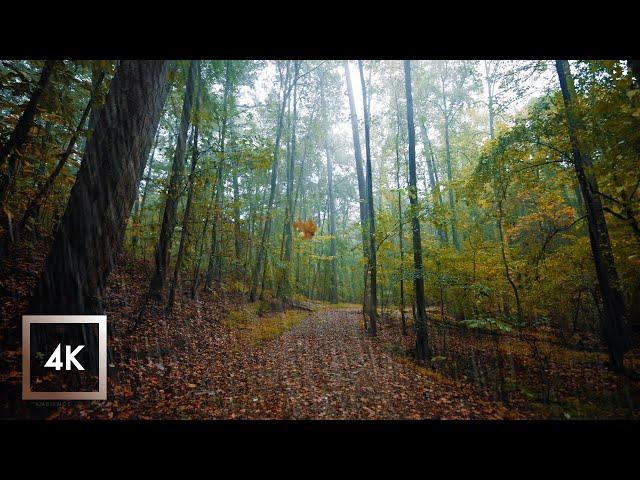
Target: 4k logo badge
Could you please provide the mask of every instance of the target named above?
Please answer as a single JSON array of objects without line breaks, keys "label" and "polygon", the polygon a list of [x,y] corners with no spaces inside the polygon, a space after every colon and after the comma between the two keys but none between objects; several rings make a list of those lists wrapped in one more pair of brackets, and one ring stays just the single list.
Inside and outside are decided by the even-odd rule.
[{"label": "4k logo badge", "polygon": [[25,315],[22,319],[23,346],[22,355],[23,379],[22,398],[26,400],[107,400],[107,327],[105,315]]}]

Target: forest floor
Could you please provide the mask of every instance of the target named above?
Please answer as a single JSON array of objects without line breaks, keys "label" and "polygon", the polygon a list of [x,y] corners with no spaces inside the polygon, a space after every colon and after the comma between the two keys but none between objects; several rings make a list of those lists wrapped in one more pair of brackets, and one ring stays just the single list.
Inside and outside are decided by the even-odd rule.
[{"label": "forest floor", "polygon": [[[20,401],[21,378],[18,315],[23,312],[44,260],[43,248],[23,249],[3,261],[0,279],[0,341],[3,346],[0,369],[0,418],[101,419],[528,419],[551,418],[636,418],[640,401],[640,386],[636,376],[618,376],[606,371],[603,352],[557,345],[549,340],[550,332],[536,332],[537,354],[530,354],[530,340],[506,337],[498,339],[452,329],[431,331],[434,354],[430,367],[420,365],[411,357],[412,335],[402,336],[397,315],[381,315],[378,337],[364,334],[360,307],[299,300],[296,308],[285,310],[271,300],[246,305],[242,294],[223,284],[196,299],[180,298],[172,315],[165,315],[161,305],[152,305],[143,324],[131,332],[131,326],[148,283],[148,267],[137,260],[122,260],[110,277],[106,306],[109,328],[108,400],[68,402],[53,405]],[[636,350],[629,355],[628,364],[636,370],[640,356]]]}]

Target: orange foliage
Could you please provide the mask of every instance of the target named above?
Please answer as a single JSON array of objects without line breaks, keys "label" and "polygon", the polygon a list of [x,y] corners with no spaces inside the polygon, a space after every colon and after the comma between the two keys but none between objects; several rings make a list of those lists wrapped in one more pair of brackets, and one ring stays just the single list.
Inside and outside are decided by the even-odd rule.
[{"label": "orange foliage", "polygon": [[303,234],[303,238],[306,240],[313,238],[317,230],[317,226],[312,218],[306,221],[300,220],[294,222],[293,227],[297,230]]}]

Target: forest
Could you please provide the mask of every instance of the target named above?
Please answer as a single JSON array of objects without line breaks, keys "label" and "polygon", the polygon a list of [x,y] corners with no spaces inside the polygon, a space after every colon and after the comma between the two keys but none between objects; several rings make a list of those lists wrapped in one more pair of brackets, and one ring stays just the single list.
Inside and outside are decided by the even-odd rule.
[{"label": "forest", "polygon": [[[0,60],[0,417],[5,418],[92,419],[558,419],[638,418],[640,403],[640,60],[15,60]],[[21,399],[21,316],[25,314],[105,314],[108,320],[108,401],[71,402],[60,407],[38,406]]]}]

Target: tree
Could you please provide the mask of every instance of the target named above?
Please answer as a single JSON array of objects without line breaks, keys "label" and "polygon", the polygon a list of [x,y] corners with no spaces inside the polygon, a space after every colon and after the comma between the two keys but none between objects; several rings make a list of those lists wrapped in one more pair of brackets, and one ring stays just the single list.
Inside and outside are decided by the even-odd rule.
[{"label": "tree", "polygon": [[67,147],[60,156],[57,163],[45,182],[41,185],[35,195],[29,202],[22,216],[15,229],[14,235],[16,239],[20,238],[21,233],[27,225],[28,221],[37,216],[44,200],[51,189],[58,176],[66,164],[74,149],[77,141],[84,128],[89,112],[92,110],[97,93],[104,78],[104,71],[98,82],[94,84],[89,100],[83,112],[80,120],[68,143]]},{"label": "tree", "polygon": [[625,311],[623,298],[619,288],[619,281],[612,250],[606,221],[601,201],[598,194],[599,188],[593,169],[591,158],[581,151],[579,141],[579,120],[575,113],[576,96],[568,61],[564,60],[556,60],[556,67],[565,109],[568,132],[571,144],[572,159],[578,180],[587,215],[590,243],[604,309],[602,330],[608,345],[611,367],[615,371],[624,371],[624,354],[630,344],[629,333],[624,319]]},{"label": "tree", "polygon": [[400,130],[401,126],[400,115],[400,109],[398,101],[398,95],[394,91],[396,110],[396,133],[395,137],[396,173],[397,202],[398,208],[398,219],[399,227],[398,236],[400,260],[400,301],[401,323],[403,336],[407,334],[406,326],[405,311],[404,276],[404,239],[403,224],[402,201],[402,190],[400,180]]},{"label": "tree", "polygon": [[[297,91],[297,81],[294,81],[293,92],[293,115],[291,119],[291,136],[290,145],[288,149],[288,160],[286,168],[286,173],[287,177],[286,190],[285,216],[283,224],[283,240],[281,252],[281,258],[282,266],[280,270],[280,279],[278,284],[276,296],[281,299],[284,299],[290,295],[290,270],[292,247],[292,219],[294,214],[293,209],[293,191],[294,171],[296,160],[296,141],[297,109],[298,98]],[[298,73],[299,67],[298,61],[294,61],[294,70]]]},{"label": "tree", "polygon": [[231,79],[231,60],[225,61],[225,78],[223,100],[222,121],[220,135],[220,151],[217,165],[215,181],[215,203],[213,209],[214,214],[213,218],[211,247],[205,281],[205,290],[210,291],[214,275],[219,283],[220,282],[222,273],[220,249],[221,241],[223,199],[224,188],[225,156],[226,158],[225,144],[227,132],[228,120],[229,104],[232,86]]},{"label": "tree", "polygon": [[282,100],[278,114],[275,143],[271,171],[271,177],[269,198],[266,206],[267,218],[266,218],[260,243],[258,247],[257,260],[253,272],[249,298],[252,303],[257,299],[257,290],[261,279],[264,279],[263,268],[265,264],[265,260],[267,244],[271,231],[271,226],[272,220],[271,215],[276,193],[280,148],[280,143],[283,127],[284,111],[290,94],[293,87],[297,81],[298,73],[297,69],[292,75],[290,63],[288,60],[285,66],[285,73],[283,74],[279,65]]},{"label": "tree", "polygon": [[[426,163],[432,197],[435,200],[434,207],[437,202],[437,205],[442,206],[443,202],[439,184],[438,174],[432,145],[429,138],[425,122],[420,122],[420,128],[424,147],[425,163]],[[448,242],[447,231],[439,222],[437,225],[437,233],[441,243],[445,246]]]},{"label": "tree", "polygon": [[158,129],[148,162],[147,173],[144,177],[144,186],[141,199],[136,198],[136,202],[134,205],[134,231],[132,237],[132,249],[135,254],[139,239],[138,233],[142,226],[141,223],[148,194],[151,181],[151,174],[154,166],[155,154],[158,144],[160,133]]},{"label": "tree", "polygon": [[167,311],[171,313],[174,305],[176,289],[179,288],[180,272],[183,262],[187,242],[190,230],[189,226],[193,201],[196,169],[199,157],[198,148],[198,133],[199,123],[200,103],[203,79],[202,77],[200,61],[197,61],[198,89],[195,100],[195,117],[193,131],[192,161],[191,162],[188,183],[189,187],[182,225],[182,229],[174,273],[173,279],[167,304]]},{"label": "tree", "polygon": [[7,141],[0,149],[0,169],[8,162],[8,169],[6,173],[0,177],[0,208],[4,208],[9,190],[20,165],[22,153],[22,148],[27,139],[37,112],[38,104],[43,93],[48,84],[56,64],[56,60],[48,60],[44,63],[38,83],[17,123],[15,128]]},{"label": "tree", "polygon": [[362,61],[360,59],[358,63],[360,74],[363,99],[365,134],[366,168],[366,185],[369,241],[369,251],[370,295],[370,320],[369,331],[372,335],[376,335],[377,311],[377,268],[376,251],[377,249],[375,231],[375,218],[373,200],[372,173],[371,160],[370,135],[370,123],[366,85],[365,81]]},{"label": "tree", "polygon": [[327,115],[327,108],[325,96],[326,82],[326,73],[323,71],[321,80],[322,84],[321,89],[321,103],[323,115],[324,139],[324,147],[327,164],[327,182],[328,204],[329,215],[330,252],[330,294],[329,298],[332,303],[336,303],[338,298],[337,289],[338,285],[337,270],[337,251],[335,199],[333,175],[333,163],[332,154],[329,143],[330,128]]},{"label": "tree", "polygon": [[162,298],[169,261],[172,237],[177,221],[177,206],[181,191],[181,186],[184,168],[187,134],[191,119],[191,113],[193,101],[195,80],[197,73],[197,61],[190,61],[180,122],[173,162],[170,181],[167,193],[161,229],[155,252],[155,271],[149,287],[149,296],[157,301]]},{"label": "tree", "polygon": [[430,358],[430,351],[428,342],[426,304],[424,294],[424,282],[421,235],[419,218],[418,214],[419,204],[417,196],[417,181],[415,156],[415,132],[411,78],[411,62],[405,59],[404,63],[407,112],[408,143],[409,151],[408,159],[409,171],[409,198],[411,206],[412,232],[414,267],[414,289],[416,314],[414,327],[416,332],[416,353],[419,359],[426,360]]},{"label": "tree", "polygon": [[128,217],[168,91],[167,77],[172,61],[143,61],[123,60],[119,65],[110,87],[104,106],[95,126],[95,132],[87,142],[81,166],[62,220],[55,234],[54,240],[29,308],[31,314],[84,314],[101,313],[104,287],[121,245]]},{"label": "tree", "polygon": [[23,146],[27,139],[30,130],[33,125],[33,121],[36,115],[39,101],[47,85],[54,70],[56,64],[56,60],[48,60],[44,62],[38,83],[31,96],[11,135],[7,141],[0,149],[0,168],[6,163],[9,155]]},{"label": "tree", "polygon": [[356,167],[359,201],[360,222],[364,263],[364,283],[365,287],[363,308],[368,314],[370,311],[370,296],[366,289],[367,279],[369,272],[370,244],[367,233],[368,231],[368,203],[366,189],[366,181],[362,164],[363,164],[358,125],[358,122],[353,90],[349,69],[348,62],[344,60],[344,67],[350,110],[350,117],[352,129],[353,145]]},{"label": "tree", "polygon": [[453,167],[451,137],[451,130],[462,109],[468,102],[470,92],[474,86],[473,68],[467,62],[442,60],[436,63],[437,86],[433,86],[437,89],[437,105],[442,115],[446,170],[448,184],[447,187],[451,220],[451,236],[453,244],[457,251],[462,248],[457,229],[457,210],[455,196],[453,188]]}]

